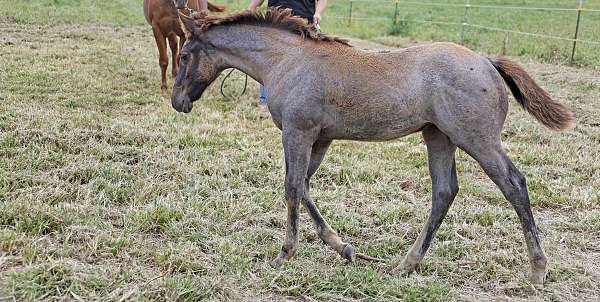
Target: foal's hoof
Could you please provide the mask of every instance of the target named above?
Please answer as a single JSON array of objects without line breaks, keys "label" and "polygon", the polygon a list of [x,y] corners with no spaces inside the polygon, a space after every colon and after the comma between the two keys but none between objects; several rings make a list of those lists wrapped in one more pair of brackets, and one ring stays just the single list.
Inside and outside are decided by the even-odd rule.
[{"label": "foal's hoof", "polygon": [[546,275],[546,271],[544,270],[545,271],[532,272],[531,280],[532,284],[535,288],[539,290],[543,289],[545,279]]},{"label": "foal's hoof", "polygon": [[273,260],[270,262],[270,266],[275,269],[277,269],[281,267],[284,261],[285,260],[277,256],[277,258]]},{"label": "foal's hoof", "polygon": [[342,257],[350,262],[353,262],[355,259],[355,253],[352,246],[353,245],[347,244],[346,243],[341,253],[341,255]]},{"label": "foal's hoof", "polygon": [[416,263],[412,263],[408,261],[404,260],[403,260],[401,264],[391,271],[390,274],[393,276],[407,275],[415,271],[417,265]]}]

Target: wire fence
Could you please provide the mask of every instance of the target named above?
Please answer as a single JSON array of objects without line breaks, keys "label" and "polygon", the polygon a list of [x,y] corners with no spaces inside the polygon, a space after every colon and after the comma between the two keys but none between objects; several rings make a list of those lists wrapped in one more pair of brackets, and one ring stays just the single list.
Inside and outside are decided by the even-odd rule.
[{"label": "wire fence", "polygon": [[[600,9],[592,9],[584,7],[583,0],[579,0],[576,8],[531,7],[525,6],[514,6],[484,5],[470,4],[470,0],[465,0],[465,4],[452,3],[418,2],[397,0],[348,0],[348,14],[345,16],[340,15],[332,16],[327,16],[327,18],[342,20],[346,20],[349,27],[355,21],[367,22],[372,21],[387,21],[396,26],[400,22],[407,23],[430,24],[454,26],[460,28],[460,43],[464,44],[466,34],[470,28],[487,31],[504,33],[507,35],[504,41],[505,44],[509,34],[534,37],[544,39],[566,41],[572,43],[570,58],[570,64],[574,63],[578,43],[582,43],[592,45],[600,45],[600,41],[579,38],[581,18],[583,13],[600,13]],[[480,24],[474,24],[470,22],[470,13],[472,9],[491,10],[534,11],[557,12],[572,12],[578,14],[572,28],[572,35],[568,37],[523,31]],[[399,18],[400,9],[405,6],[442,7],[459,9],[463,9],[462,22],[455,22]],[[374,4],[372,5],[384,3],[394,6],[394,13],[392,18],[388,17],[368,17],[356,15],[355,3]],[[503,45],[503,50],[506,46],[507,45]]]}]

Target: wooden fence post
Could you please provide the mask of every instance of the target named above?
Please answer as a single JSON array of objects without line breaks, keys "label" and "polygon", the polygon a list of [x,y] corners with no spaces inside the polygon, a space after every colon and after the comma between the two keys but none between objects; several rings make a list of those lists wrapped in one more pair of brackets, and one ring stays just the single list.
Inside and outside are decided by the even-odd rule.
[{"label": "wooden fence post", "polygon": [[574,57],[575,55],[577,42],[579,29],[581,16],[581,13],[583,5],[583,0],[578,0],[579,4],[577,11],[577,15],[576,28],[575,28],[573,44],[570,62],[571,66],[574,62]]},{"label": "wooden fence post", "polygon": [[501,55],[506,55],[507,51],[507,47],[508,43],[509,33],[507,32],[505,32],[505,36],[503,40],[503,43],[501,51]]},{"label": "wooden fence post", "polygon": [[396,0],[395,3],[394,19],[393,24],[396,25],[397,25],[398,21],[398,13],[399,5],[398,0]]},{"label": "wooden fence post", "polygon": [[468,16],[470,5],[470,4],[469,0],[465,0],[465,7],[463,21],[463,25],[460,37],[461,43],[461,45],[464,45],[464,39],[466,31],[469,25],[468,22]]},{"label": "wooden fence post", "polygon": [[349,9],[348,24],[350,27],[352,20],[352,14],[353,2],[354,1],[350,0],[349,5]]}]

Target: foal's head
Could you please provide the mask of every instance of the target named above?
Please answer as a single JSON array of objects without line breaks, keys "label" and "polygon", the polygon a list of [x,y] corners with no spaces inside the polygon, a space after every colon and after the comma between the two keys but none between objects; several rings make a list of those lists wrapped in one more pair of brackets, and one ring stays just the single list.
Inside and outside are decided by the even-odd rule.
[{"label": "foal's head", "polygon": [[[180,67],[174,85],[172,97],[172,106],[179,112],[190,112],[192,108],[192,103],[201,97],[203,92],[218,76],[225,68],[238,66],[228,66],[226,62],[227,52],[231,55],[230,44],[231,37],[227,38],[216,34],[210,35],[210,28],[239,25],[256,26],[271,28],[272,36],[279,32],[297,35],[310,40],[337,43],[348,45],[348,41],[317,32],[306,20],[293,16],[291,10],[277,9],[268,9],[266,13],[256,13],[249,11],[245,11],[223,16],[206,16],[202,14],[195,14],[189,17],[180,14],[180,18],[188,34],[188,38],[180,53]],[[270,46],[277,40],[270,36],[274,41],[267,41]],[[240,39],[235,42],[248,42],[248,39]]]},{"label": "foal's head", "polygon": [[179,112],[183,112],[187,113],[191,111],[193,102],[199,99],[204,91],[219,75],[226,67],[219,53],[212,44],[206,41],[201,33],[194,33],[191,29],[192,25],[187,22],[192,22],[188,18],[181,16],[183,23],[190,33],[180,53],[180,67],[174,85],[171,99],[173,108]]}]

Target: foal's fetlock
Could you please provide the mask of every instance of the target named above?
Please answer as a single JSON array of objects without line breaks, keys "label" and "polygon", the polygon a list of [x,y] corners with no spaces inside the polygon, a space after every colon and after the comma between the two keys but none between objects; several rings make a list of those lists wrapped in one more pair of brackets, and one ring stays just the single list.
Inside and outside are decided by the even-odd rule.
[{"label": "foal's fetlock", "polygon": [[295,254],[297,249],[297,245],[293,247],[287,247],[284,245],[276,258],[270,262],[271,267],[276,268],[277,268],[281,267],[285,260],[288,260],[292,258]]},{"label": "foal's fetlock", "polygon": [[280,257],[278,255],[278,257],[274,259],[269,263],[272,268],[276,269],[281,267],[284,261],[285,260]]},{"label": "foal's fetlock", "polygon": [[391,274],[395,276],[400,275],[409,274],[414,271],[419,263],[419,261],[408,256],[406,256],[398,266],[391,271]]},{"label": "foal's fetlock", "polygon": [[341,238],[337,234],[337,233],[329,228],[319,231],[319,235],[323,242],[331,248],[340,254],[341,257],[351,262],[355,260],[355,253],[353,249],[352,245],[342,242]]}]

